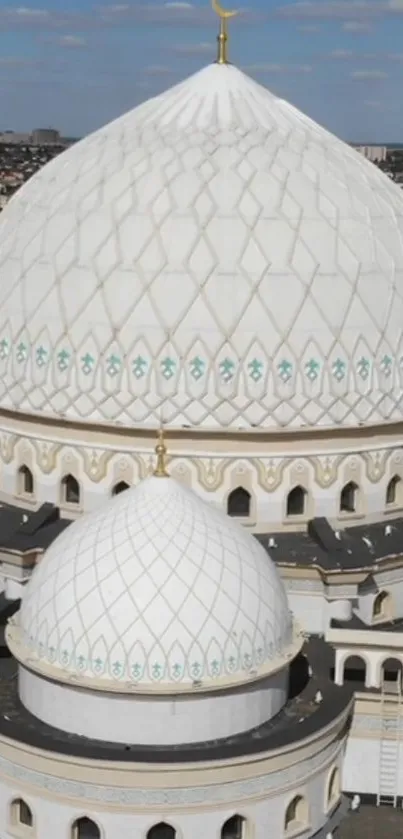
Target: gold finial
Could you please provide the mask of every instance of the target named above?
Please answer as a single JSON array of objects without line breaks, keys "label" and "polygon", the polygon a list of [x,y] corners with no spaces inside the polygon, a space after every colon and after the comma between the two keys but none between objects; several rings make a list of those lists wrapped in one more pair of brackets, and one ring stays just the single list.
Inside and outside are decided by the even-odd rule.
[{"label": "gold finial", "polygon": [[155,450],[157,457],[156,467],[153,473],[155,477],[168,477],[168,473],[166,467],[166,459],[167,451],[165,443],[164,432],[162,425],[158,432],[158,437],[157,444]]},{"label": "gold finial", "polygon": [[211,0],[213,9],[220,19],[220,31],[217,39],[218,43],[217,59],[217,63],[223,65],[228,64],[227,45],[228,38],[227,25],[228,20],[238,15],[239,13],[237,9],[232,11],[224,9],[220,4],[218,0]]}]

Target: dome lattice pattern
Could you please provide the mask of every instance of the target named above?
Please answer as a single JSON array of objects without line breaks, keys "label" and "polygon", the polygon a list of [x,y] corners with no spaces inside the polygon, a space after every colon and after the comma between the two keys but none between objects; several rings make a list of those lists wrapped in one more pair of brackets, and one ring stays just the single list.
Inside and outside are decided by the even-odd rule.
[{"label": "dome lattice pattern", "polygon": [[109,502],[108,506],[74,523],[51,545],[29,582],[20,610],[20,622],[23,644],[43,662],[56,668],[85,677],[141,684],[174,684],[244,677],[252,670],[270,663],[292,642],[293,628],[284,587],[273,563],[257,541],[219,511],[215,511],[170,478],[151,478]]},{"label": "dome lattice pattern", "polygon": [[374,166],[307,118],[232,67],[212,66],[84,140],[38,173],[12,200],[0,220],[0,397],[4,407],[97,421],[156,424],[163,408],[166,424],[263,426],[351,424],[401,418],[403,375],[403,195]]}]

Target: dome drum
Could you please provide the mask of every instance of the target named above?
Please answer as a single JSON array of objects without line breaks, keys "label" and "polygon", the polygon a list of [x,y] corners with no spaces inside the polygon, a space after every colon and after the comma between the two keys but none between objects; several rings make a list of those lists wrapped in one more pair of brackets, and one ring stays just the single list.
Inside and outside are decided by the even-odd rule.
[{"label": "dome drum", "polygon": [[57,682],[19,664],[19,692],[21,701],[28,711],[43,722],[68,733],[116,743],[132,743],[150,746],[174,745],[207,742],[236,735],[260,726],[276,715],[286,703],[288,695],[288,662],[283,661],[281,669],[256,681],[219,691],[218,687],[204,691],[197,689],[169,693],[157,690],[152,693],[133,692],[128,684],[125,690],[110,692],[103,685],[101,691],[71,676],[64,682]]}]

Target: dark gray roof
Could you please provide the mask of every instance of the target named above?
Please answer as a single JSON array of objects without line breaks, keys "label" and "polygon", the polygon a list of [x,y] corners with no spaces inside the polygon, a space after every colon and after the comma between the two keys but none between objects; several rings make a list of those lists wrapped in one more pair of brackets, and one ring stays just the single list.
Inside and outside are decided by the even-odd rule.
[{"label": "dark gray roof", "polygon": [[71,523],[61,518],[59,508],[49,503],[44,504],[36,511],[29,510],[3,503],[0,506],[0,549],[21,552],[26,552],[40,549],[45,550],[64,529]]},{"label": "dark gray roof", "polygon": [[275,562],[281,565],[293,565],[301,567],[319,566],[324,572],[341,570],[346,571],[373,570],[374,566],[403,553],[403,518],[350,527],[336,531],[331,526],[327,519],[317,518],[309,522],[307,532],[281,532],[255,536],[265,548]]},{"label": "dark gray roof", "polygon": [[[227,759],[243,755],[256,754],[267,750],[284,748],[305,738],[326,727],[344,712],[352,708],[353,685],[336,686],[330,679],[330,669],[334,661],[334,651],[319,638],[312,638],[304,647],[305,656],[300,655],[291,666],[290,677],[292,694],[286,705],[275,718],[250,731],[226,738],[198,744],[167,746],[162,747],[131,744],[120,744],[92,740],[85,737],[68,734],[47,725],[31,715],[22,705],[18,696],[17,664],[13,658],[0,658],[0,735],[48,751],[99,760],[165,763]],[[313,699],[319,689],[324,699],[318,706]],[[308,661],[313,671],[312,677],[308,679]]]}]

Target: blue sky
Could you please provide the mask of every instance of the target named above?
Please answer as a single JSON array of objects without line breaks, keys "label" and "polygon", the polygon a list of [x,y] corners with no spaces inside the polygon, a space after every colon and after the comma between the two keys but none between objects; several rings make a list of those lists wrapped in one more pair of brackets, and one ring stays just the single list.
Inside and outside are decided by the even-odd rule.
[{"label": "blue sky", "polygon": [[[214,58],[217,23],[208,0],[158,3],[151,0],[122,0],[105,4],[82,0],[26,0],[11,2],[0,0],[0,129],[25,130],[53,125],[67,134],[81,136],[189,75]],[[231,26],[231,60],[260,82],[348,141],[403,142],[403,0],[243,0],[240,17]]]}]

